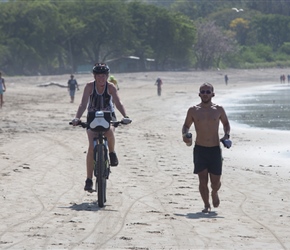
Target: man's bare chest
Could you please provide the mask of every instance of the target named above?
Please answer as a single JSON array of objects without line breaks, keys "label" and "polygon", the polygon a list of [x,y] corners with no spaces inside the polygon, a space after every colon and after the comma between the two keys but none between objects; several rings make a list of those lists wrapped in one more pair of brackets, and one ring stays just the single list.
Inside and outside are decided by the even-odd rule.
[{"label": "man's bare chest", "polygon": [[196,111],[194,115],[194,119],[195,121],[204,122],[211,122],[218,121],[220,117],[220,115],[219,111],[215,108],[201,108],[197,110]]}]

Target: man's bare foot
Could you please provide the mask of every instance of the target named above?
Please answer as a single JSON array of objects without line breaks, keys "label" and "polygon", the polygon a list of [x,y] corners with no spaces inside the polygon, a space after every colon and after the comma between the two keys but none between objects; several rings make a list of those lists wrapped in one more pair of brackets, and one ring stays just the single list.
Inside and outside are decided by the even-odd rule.
[{"label": "man's bare foot", "polygon": [[213,205],[215,208],[219,206],[220,202],[218,195],[218,193],[216,192],[212,192],[212,201]]},{"label": "man's bare foot", "polygon": [[211,211],[211,207],[209,206],[207,207],[206,207],[201,211],[204,213],[210,213]]}]

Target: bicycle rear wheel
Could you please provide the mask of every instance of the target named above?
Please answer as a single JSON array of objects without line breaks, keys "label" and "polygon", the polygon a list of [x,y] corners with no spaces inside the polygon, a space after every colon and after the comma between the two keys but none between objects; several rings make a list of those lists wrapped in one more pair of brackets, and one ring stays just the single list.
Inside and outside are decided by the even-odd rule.
[{"label": "bicycle rear wheel", "polygon": [[106,167],[105,154],[104,145],[100,144],[102,145],[97,145],[97,151],[96,149],[97,158],[96,162],[97,178],[96,178],[97,183],[96,188],[97,186],[98,200],[98,205],[99,207],[103,207],[105,202],[106,202],[106,184],[107,180],[106,175]]}]

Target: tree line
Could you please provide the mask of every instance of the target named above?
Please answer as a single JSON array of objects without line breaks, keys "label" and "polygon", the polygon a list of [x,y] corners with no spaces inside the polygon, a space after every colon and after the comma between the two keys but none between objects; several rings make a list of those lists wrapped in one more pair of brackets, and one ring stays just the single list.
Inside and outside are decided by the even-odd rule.
[{"label": "tree line", "polygon": [[[242,67],[248,64],[255,64],[265,62],[287,62],[290,52],[290,29],[289,4],[282,8],[283,13],[275,12],[269,14],[269,8],[259,9],[261,1],[173,1],[167,6],[160,6],[137,1],[115,0],[100,1],[84,0],[62,1],[45,0],[41,1],[33,0],[13,0],[0,3],[0,70],[9,75],[25,75],[71,73],[76,71],[78,65],[100,62],[131,55],[139,57],[144,64],[143,68],[145,72],[145,58],[155,58],[155,70],[175,70],[186,69],[194,67],[204,69],[215,67]],[[234,3],[244,8],[244,11],[236,12],[232,9]],[[267,6],[273,2],[265,0]]]},{"label": "tree line", "polygon": [[126,3],[122,0],[104,1],[78,0],[74,1],[22,1],[1,2],[0,21],[0,68],[7,74],[29,75],[34,74],[54,74],[64,72],[75,71],[79,64],[93,64],[100,61],[104,62],[108,59],[134,55],[142,61],[146,58],[154,58],[156,62],[156,70],[162,70],[165,65],[174,64],[183,67],[189,65],[193,52],[191,47],[196,35],[194,25],[188,17],[153,5],[142,4],[137,2]]}]

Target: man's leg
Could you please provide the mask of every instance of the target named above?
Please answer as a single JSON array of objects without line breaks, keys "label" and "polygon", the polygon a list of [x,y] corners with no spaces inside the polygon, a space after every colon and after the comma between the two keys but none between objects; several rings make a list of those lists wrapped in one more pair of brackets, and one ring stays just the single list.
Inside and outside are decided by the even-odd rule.
[{"label": "man's leg", "polygon": [[205,209],[204,208],[203,212],[208,212],[210,209],[209,197],[208,180],[208,170],[206,169],[198,173],[199,181],[199,191],[201,196],[204,203]]},{"label": "man's leg", "polygon": [[210,174],[211,185],[212,191],[211,196],[212,194],[212,199],[213,205],[214,207],[218,207],[220,203],[220,201],[218,195],[218,190],[220,189],[221,185],[221,180],[220,182],[221,175],[218,175]]}]

